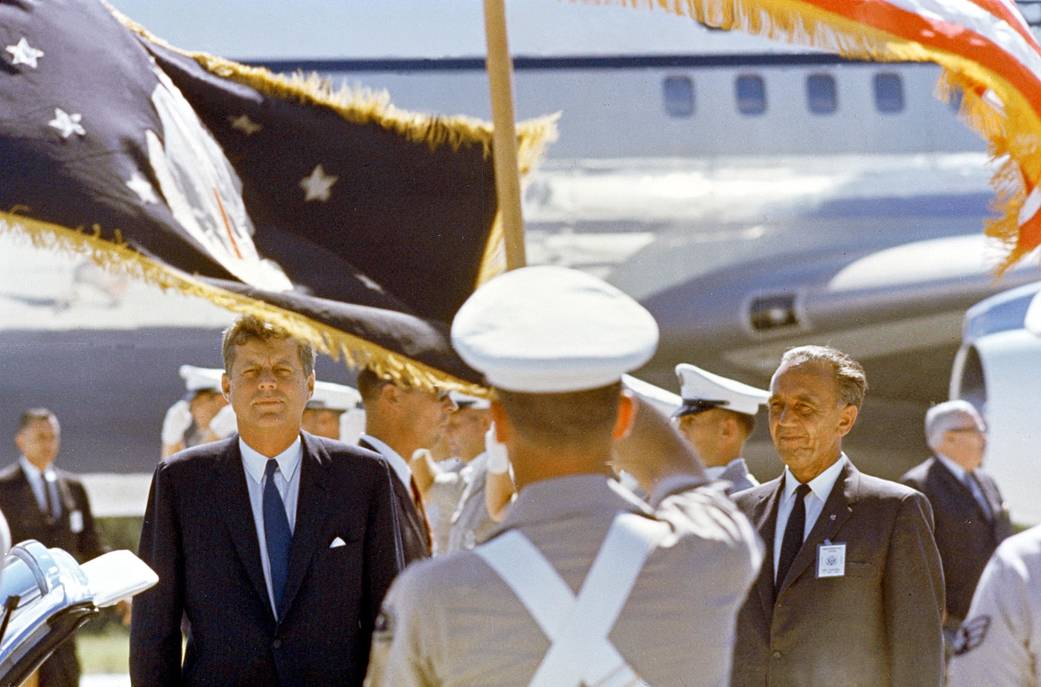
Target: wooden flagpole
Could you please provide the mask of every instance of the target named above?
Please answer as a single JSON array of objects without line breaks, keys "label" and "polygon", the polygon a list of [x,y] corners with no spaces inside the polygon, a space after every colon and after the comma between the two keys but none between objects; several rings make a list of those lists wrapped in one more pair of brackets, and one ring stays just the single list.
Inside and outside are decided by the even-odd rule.
[{"label": "wooden flagpole", "polygon": [[507,269],[511,270],[526,265],[523,218],[521,207],[520,185],[517,155],[517,142],[513,102],[512,77],[512,65],[508,47],[504,0],[483,0],[487,50],[486,65],[489,80],[493,121],[493,147],[498,205],[504,231]]}]

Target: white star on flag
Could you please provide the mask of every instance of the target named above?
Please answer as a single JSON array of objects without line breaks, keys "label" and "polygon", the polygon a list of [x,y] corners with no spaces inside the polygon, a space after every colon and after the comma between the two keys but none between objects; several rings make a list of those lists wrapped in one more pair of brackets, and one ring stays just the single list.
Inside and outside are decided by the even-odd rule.
[{"label": "white star on flag", "polygon": [[38,66],[37,62],[38,58],[44,56],[44,52],[30,46],[25,37],[21,37],[20,41],[16,44],[7,46],[5,50],[13,55],[12,65],[24,64],[35,70]]},{"label": "white star on flag", "polygon": [[321,164],[318,164],[314,169],[310,175],[299,182],[299,186],[306,191],[305,202],[309,202],[315,200],[319,200],[323,202],[328,201],[331,195],[330,190],[334,183],[338,180],[338,176],[328,175],[325,172]]},{"label": "white star on flag", "polygon": [[243,132],[248,136],[249,136],[262,130],[263,126],[262,125],[251,120],[248,115],[243,114],[236,117],[229,116],[228,119],[231,123],[232,127]]},{"label": "white star on flag", "polygon": [[135,172],[129,181],[124,182],[128,187],[137,194],[143,204],[147,204],[160,202],[151,183],[138,172]]},{"label": "white star on flag", "polygon": [[80,123],[82,118],[81,113],[74,113],[70,114],[59,108],[55,108],[55,118],[47,123],[52,127],[58,130],[61,134],[63,139],[67,139],[74,133],[83,136],[87,133]]}]

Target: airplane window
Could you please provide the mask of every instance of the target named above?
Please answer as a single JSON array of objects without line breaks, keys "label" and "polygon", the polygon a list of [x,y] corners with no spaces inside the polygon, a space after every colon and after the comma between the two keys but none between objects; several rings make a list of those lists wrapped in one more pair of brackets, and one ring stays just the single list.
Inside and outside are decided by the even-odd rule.
[{"label": "airplane window", "polygon": [[749,306],[749,313],[750,323],[753,331],[765,331],[799,324],[799,319],[796,311],[794,294],[764,296],[754,299]]},{"label": "airplane window", "polygon": [[806,84],[808,106],[810,111],[815,114],[830,114],[835,112],[837,108],[837,91],[835,78],[828,74],[813,74],[808,76]]},{"label": "airplane window", "polygon": [[882,113],[897,113],[904,110],[904,94],[900,75],[895,73],[879,73],[874,76],[874,90],[876,109]]},{"label": "airplane window", "polygon": [[757,115],[766,112],[766,99],[765,84],[763,78],[757,75],[742,75],[737,77],[735,85],[737,104],[739,112],[746,115]]},{"label": "airplane window", "polygon": [[672,117],[689,117],[693,115],[695,104],[694,86],[692,80],[686,76],[666,76],[663,82],[663,90],[665,109],[668,115]]}]

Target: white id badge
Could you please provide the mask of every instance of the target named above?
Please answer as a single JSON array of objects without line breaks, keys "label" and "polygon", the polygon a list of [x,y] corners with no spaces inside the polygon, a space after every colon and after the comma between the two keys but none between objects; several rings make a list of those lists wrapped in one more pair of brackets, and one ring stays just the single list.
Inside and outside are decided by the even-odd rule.
[{"label": "white id badge", "polygon": [[69,525],[71,532],[77,534],[82,532],[84,528],[83,516],[81,511],[77,510],[69,512]]},{"label": "white id badge", "polygon": [[846,543],[841,543],[835,544],[825,541],[825,543],[819,545],[817,552],[817,565],[816,578],[840,577],[844,576],[845,572]]}]

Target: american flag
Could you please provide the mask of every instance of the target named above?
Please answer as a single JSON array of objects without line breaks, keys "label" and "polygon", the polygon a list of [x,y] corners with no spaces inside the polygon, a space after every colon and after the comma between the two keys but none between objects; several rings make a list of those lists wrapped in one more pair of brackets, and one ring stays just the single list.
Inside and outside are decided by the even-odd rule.
[{"label": "american flag", "polygon": [[[477,284],[502,269],[489,125],[462,118],[443,118],[399,112],[377,95],[336,91],[316,78],[285,77],[206,55],[188,53],[169,46],[97,0],[38,3],[0,2],[0,230],[29,234],[40,245],[88,253],[100,263],[238,310],[262,315],[319,344],[322,349],[415,383],[481,382],[456,356],[445,337],[446,324]],[[523,166],[530,166],[554,131],[551,119],[520,127]]]}]

